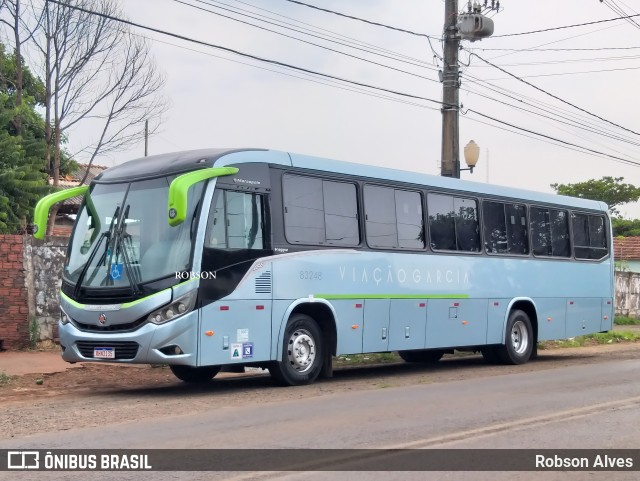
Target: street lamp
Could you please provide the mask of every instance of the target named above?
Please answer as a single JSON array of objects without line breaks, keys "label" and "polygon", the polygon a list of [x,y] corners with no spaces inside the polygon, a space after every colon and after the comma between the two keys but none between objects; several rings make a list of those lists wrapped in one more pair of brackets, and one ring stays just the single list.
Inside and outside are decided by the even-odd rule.
[{"label": "street lamp", "polygon": [[464,147],[464,155],[466,164],[470,168],[462,169],[461,167],[460,171],[468,170],[473,174],[473,170],[477,163],[479,157],[480,149],[477,143],[472,140]]}]

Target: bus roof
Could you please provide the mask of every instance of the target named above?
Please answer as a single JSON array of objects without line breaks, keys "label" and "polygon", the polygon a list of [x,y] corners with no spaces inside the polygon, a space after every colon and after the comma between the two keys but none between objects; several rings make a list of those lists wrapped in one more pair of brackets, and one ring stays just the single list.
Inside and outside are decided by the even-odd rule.
[{"label": "bus roof", "polygon": [[140,179],[179,174],[208,167],[260,162],[363,177],[388,180],[474,194],[522,199],[583,209],[607,211],[607,206],[603,202],[520,189],[414,172],[335,160],[279,151],[253,148],[241,148],[237,149],[205,149],[163,154],[135,159],[110,168],[95,178],[93,182],[102,183],[125,182]]}]

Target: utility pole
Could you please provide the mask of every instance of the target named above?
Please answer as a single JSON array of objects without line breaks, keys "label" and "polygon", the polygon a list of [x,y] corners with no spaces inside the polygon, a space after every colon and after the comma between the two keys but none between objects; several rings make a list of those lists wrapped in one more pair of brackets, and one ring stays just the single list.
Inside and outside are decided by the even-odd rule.
[{"label": "utility pole", "polygon": [[458,53],[461,39],[474,41],[491,36],[494,30],[493,21],[483,15],[483,11],[500,11],[500,0],[468,1],[467,12],[458,15],[458,0],[444,0],[445,5],[444,40],[444,54],[441,80],[443,85],[442,116],[442,139],[441,176],[460,178],[460,170],[473,170],[478,155],[472,163],[468,161],[469,169],[460,169],[459,124],[459,93],[460,81],[458,59]]},{"label": "utility pole", "polygon": [[459,141],[459,77],[458,54],[460,39],[458,32],[458,0],[444,0],[445,6],[444,39],[444,53],[442,77],[443,90],[442,121],[442,139],[441,176],[460,178]]}]

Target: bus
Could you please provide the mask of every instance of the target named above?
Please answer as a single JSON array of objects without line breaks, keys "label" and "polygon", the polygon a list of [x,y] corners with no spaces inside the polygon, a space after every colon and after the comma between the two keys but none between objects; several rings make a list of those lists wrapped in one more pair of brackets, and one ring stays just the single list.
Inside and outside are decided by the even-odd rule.
[{"label": "bus", "polygon": [[611,330],[613,319],[614,281],[611,226],[605,203],[264,149],[208,149],[144,157],[109,168],[87,185],[56,192],[39,201],[34,216],[36,238],[43,238],[50,206],[72,196],[84,197],[69,242],[60,291],[59,336],[63,359],[69,362],[101,362],[167,364],[178,379],[187,382],[208,382],[223,368],[246,366],[266,368],[280,385],[301,385],[332,374],[332,358],[339,355],[397,351],[406,362],[435,362],[455,349],[480,352],[489,363],[523,364],[537,355],[536,343]]}]

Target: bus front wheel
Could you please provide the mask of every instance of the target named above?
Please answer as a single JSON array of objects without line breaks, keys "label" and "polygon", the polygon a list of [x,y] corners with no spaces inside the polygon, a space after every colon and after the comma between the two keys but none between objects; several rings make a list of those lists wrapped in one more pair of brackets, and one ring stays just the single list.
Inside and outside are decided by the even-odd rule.
[{"label": "bus front wheel", "polygon": [[170,365],[170,368],[173,374],[179,379],[184,382],[191,383],[202,383],[210,381],[217,375],[220,370],[220,366],[210,366],[196,367],[180,365]]},{"label": "bus front wheel", "polygon": [[317,378],[321,371],[325,354],[321,332],[315,320],[305,314],[295,314],[290,318],[285,331],[282,358],[269,366],[270,375],[280,384],[292,386],[312,383]]},{"label": "bus front wheel", "polygon": [[507,323],[505,339],[505,344],[497,347],[496,353],[504,364],[524,364],[530,359],[534,350],[534,345],[535,341],[531,322],[527,313],[521,310],[513,310],[510,314]]}]

